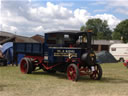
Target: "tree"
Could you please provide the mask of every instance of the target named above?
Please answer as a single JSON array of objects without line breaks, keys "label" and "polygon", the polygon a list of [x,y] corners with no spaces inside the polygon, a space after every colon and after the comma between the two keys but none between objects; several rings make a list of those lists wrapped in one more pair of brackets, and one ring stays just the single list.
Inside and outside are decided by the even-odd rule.
[{"label": "tree", "polygon": [[81,26],[80,31],[85,31],[85,26]]},{"label": "tree", "polygon": [[124,20],[118,24],[114,30],[113,35],[112,34],[113,39],[118,40],[120,40],[122,37],[122,39],[124,43],[128,42],[128,19]]},{"label": "tree", "polygon": [[90,19],[86,22],[85,26],[81,26],[80,30],[83,31],[88,30],[92,30],[96,36],[95,39],[107,39],[107,40],[112,38],[111,34],[112,36],[112,32],[109,28],[106,20],[102,21],[101,19]]}]

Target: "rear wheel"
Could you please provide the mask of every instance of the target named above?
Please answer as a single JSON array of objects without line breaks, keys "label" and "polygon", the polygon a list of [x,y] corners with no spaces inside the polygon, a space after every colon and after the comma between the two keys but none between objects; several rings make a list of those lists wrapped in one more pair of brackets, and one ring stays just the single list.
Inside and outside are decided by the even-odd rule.
[{"label": "rear wheel", "polygon": [[33,62],[33,59],[32,58],[28,58],[30,63],[32,67],[32,71],[35,71],[36,67]]},{"label": "rear wheel", "polygon": [[30,59],[25,57],[25,58],[22,59],[20,63],[20,69],[22,73],[27,74],[31,74],[33,70],[33,67],[31,61],[30,63]]},{"label": "rear wheel", "polygon": [[96,80],[100,80],[102,77],[102,69],[100,65],[98,64],[97,63],[94,67],[94,70],[90,76],[91,79]]},{"label": "rear wheel", "polygon": [[77,81],[79,77],[79,70],[76,64],[70,64],[67,69],[67,75],[68,79],[73,81]]}]

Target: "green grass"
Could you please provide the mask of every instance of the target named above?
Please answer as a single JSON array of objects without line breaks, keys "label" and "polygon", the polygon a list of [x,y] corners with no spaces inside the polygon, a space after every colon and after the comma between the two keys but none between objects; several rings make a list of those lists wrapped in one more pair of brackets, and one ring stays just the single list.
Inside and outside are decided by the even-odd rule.
[{"label": "green grass", "polygon": [[46,73],[41,70],[28,75],[26,74],[22,74],[19,69],[19,67],[10,67],[12,66],[4,67],[0,67],[0,96],[128,96],[128,69],[123,66],[124,65],[120,63],[116,63],[114,64],[103,64],[101,65],[103,70],[103,76],[101,80],[99,81],[91,80],[88,76],[80,77],[79,81],[77,82],[73,82],[67,79],[66,74],[58,73],[54,74],[50,74]]}]

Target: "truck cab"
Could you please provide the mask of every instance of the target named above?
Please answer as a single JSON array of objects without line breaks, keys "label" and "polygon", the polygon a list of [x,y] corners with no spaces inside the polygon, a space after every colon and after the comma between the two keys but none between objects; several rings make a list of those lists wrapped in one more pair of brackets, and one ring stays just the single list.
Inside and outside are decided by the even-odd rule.
[{"label": "truck cab", "polygon": [[50,64],[49,66],[54,65],[56,63],[65,63],[66,60],[70,58],[69,57],[73,59],[81,59],[84,53],[88,53],[89,52],[94,55],[93,59],[95,63],[95,55],[93,51],[92,53],[91,42],[91,37],[92,33],[90,32],[73,31],[57,31],[59,32],[55,32],[47,33],[45,35],[45,40],[44,47],[45,45],[44,52],[44,60],[45,64],[46,62]]},{"label": "truck cab", "polygon": [[84,32],[76,31],[78,32],[74,31],[76,32],[70,31],[72,32],[68,31],[70,32],[60,31],[62,32],[58,31],[60,32],[56,32],[46,33],[45,36],[45,43],[49,45],[47,46],[54,47],[79,47],[81,46],[76,46],[81,43],[82,45],[82,43],[86,43],[87,45],[87,40],[90,38],[87,38],[87,34],[88,33]]}]

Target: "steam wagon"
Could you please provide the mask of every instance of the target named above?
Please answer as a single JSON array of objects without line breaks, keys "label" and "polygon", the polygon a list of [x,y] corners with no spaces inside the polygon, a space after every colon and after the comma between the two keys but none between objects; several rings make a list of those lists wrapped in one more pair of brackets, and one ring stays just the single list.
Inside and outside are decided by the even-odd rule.
[{"label": "steam wagon", "polygon": [[68,79],[73,81],[77,81],[79,77],[83,75],[87,75],[91,77],[89,78],[96,80],[100,80],[102,76],[102,69],[100,65],[96,63],[96,56],[93,50],[91,45],[92,39],[92,32],[71,31],[70,31],[55,31],[53,32],[45,33],[45,38],[44,43],[14,43],[14,54],[25,54],[25,55],[24,59],[23,57],[20,63],[20,68],[21,72],[26,74],[30,74],[34,71],[36,71],[37,67],[40,69],[42,69],[50,73],[54,73],[57,71],[61,72],[65,72],[67,75]]}]

